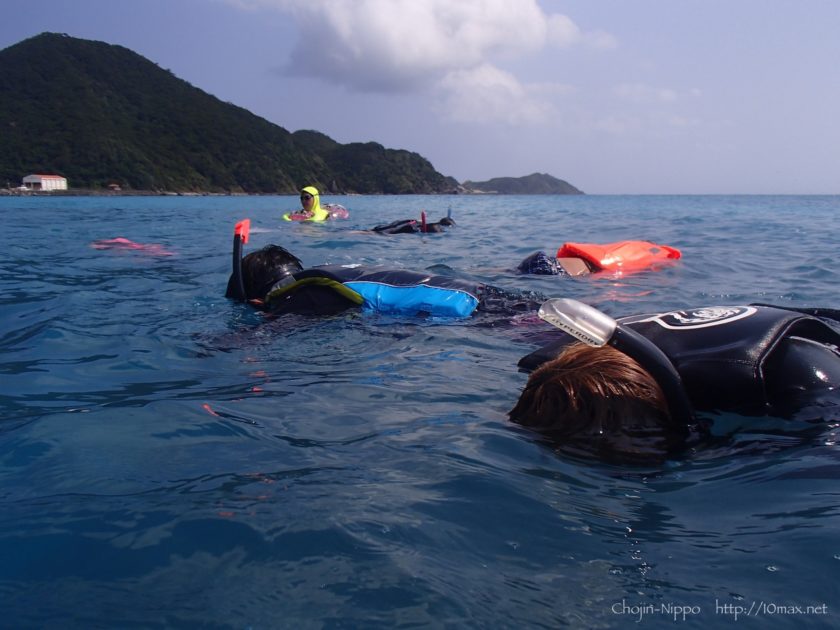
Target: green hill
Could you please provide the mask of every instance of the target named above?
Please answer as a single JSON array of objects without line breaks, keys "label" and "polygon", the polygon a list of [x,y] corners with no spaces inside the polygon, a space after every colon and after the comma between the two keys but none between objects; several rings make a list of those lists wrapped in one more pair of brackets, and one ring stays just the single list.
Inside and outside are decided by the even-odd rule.
[{"label": "green hill", "polygon": [[530,175],[518,178],[508,177],[500,177],[481,182],[467,181],[462,184],[463,188],[468,192],[481,193],[515,194],[584,194],[583,192],[567,182],[547,174],[535,173]]},{"label": "green hill", "polygon": [[323,160],[335,179],[328,182],[331,189],[342,189],[340,182],[354,181],[354,191],[359,192],[420,193],[454,192],[458,185],[454,178],[444,178],[433,168],[432,164],[417,154],[404,150],[387,149],[375,142],[340,144],[320,132],[303,130],[292,133],[293,139],[301,149],[315,150]]},{"label": "green hill", "polygon": [[330,192],[402,194],[448,192],[456,188],[458,182],[437,172],[424,157],[407,151],[387,149],[375,143],[342,145],[317,132],[301,131],[294,134],[239,107],[220,101],[124,47],[46,32],[0,51],[0,184],[18,184],[25,174],[41,172],[64,175],[72,188],[104,188],[113,183],[127,189],[147,190],[288,193],[310,183]]}]

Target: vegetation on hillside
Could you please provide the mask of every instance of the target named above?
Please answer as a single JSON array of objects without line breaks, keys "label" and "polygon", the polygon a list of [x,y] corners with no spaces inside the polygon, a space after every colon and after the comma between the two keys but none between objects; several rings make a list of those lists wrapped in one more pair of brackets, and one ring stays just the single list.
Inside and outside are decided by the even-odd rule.
[{"label": "vegetation on hillside", "polygon": [[292,133],[239,107],[220,101],[124,47],[46,32],[0,51],[0,184],[17,184],[26,173],[63,174],[74,188],[105,188],[114,183],[125,189],[149,190],[289,193],[308,183],[330,192],[365,193],[429,193],[454,191],[458,182],[437,172],[424,157],[407,151],[387,149],[376,143],[342,145],[317,132]]}]

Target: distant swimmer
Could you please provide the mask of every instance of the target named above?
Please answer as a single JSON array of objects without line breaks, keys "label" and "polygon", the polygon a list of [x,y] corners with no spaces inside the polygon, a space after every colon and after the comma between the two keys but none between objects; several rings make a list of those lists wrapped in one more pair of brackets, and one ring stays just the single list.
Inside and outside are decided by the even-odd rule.
[{"label": "distant swimmer", "polygon": [[423,225],[422,221],[419,222],[414,219],[401,219],[388,224],[375,226],[372,231],[382,234],[406,234],[429,233],[437,233],[446,232],[445,228],[455,226],[455,220],[444,218],[437,222],[430,223]]},{"label": "distant swimmer", "polygon": [[165,250],[162,244],[148,244],[138,243],[122,237],[117,237],[112,239],[100,239],[92,242],[90,246],[94,249],[101,250],[134,251],[156,256],[171,256],[175,253]]},{"label": "distant swimmer", "polygon": [[655,269],[672,263],[681,258],[681,252],[675,248],[646,241],[620,241],[606,244],[580,243],[564,243],[558,250],[555,256],[551,256],[542,251],[538,251],[524,259],[517,268],[520,273],[543,275],[565,275],[576,276],[599,272],[611,272],[623,274]]},{"label": "distant swimmer", "polygon": [[423,211],[419,221],[414,219],[401,219],[388,224],[375,226],[372,231],[382,234],[404,234],[427,233],[438,233],[445,232],[447,228],[454,227],[455,223],[450,214],[437,222],[427,223],[425,211]]},{"label": "distant swimmer", "polygon": [[321,222],[331,219],[348,218],[350,214],[345,207],[338,204],[329,204],[321,205],[319,192],[314,186],[306,186],[300,192],[300,199],[302,206],[301,210],[291,213],[287,213],[283,215],[283,219],[289,221],[298,221]]}]

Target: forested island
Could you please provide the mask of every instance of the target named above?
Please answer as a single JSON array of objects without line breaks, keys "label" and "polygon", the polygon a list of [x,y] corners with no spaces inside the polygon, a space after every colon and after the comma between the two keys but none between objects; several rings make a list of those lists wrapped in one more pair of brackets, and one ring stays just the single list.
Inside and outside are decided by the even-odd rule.
[{"label": "forested island", "polygon": [[582,191],[565,181],[543,173],[535,173],[524,177],[501,177],[479,182],[467,181],[460,185],[465,192],[507,194],[584,194]]},{"label": "forested island", "polygon": [[386,148],[375,142],[341,144],[320,132],[308,130],[291,132],[231,103],[226,103],[180,79],[135,52],[121,46],[45,32],[0,51],[0,128],[0,186],[17,187],[23,176],[33,173],[50,173],[65,176],[73,189],[198,193],[294,193],[303,181],[335,194],[536,193],[581,194],[575,187],[548,175],[536,174],[523,178],[501,178],[484,182],[459,182],[438,172],[424,156],[406,150]]}]

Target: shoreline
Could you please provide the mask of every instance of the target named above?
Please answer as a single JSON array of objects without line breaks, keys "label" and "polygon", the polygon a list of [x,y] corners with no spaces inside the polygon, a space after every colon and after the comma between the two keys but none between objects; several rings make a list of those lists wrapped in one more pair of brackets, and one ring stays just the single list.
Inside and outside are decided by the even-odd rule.
[{"label": "shoreline", "polygon": [[229,192],[187,192],[165,191],[135,190],[121,190],[77,189],[44,191],[32,190],[0,189],[0,196],[71,196],[173,196],[249,196],[292,195],[298,193],[251,193]]},{"label": "shoreline", "polygon": [[[296,196],[298,191],[284,192],[257,192],[253,193],[239,192],[186,192],[164,191],[126,190],[115,191],[111,190],[86,189],[52,190],[46,191],[7,189],[0,189],[0,197],[54,196],[65,197],[99,196],[103,197],[116,196],[171,196],[194,197],[212,196],[225,197],[280,196]],[[586,193],[506,193],[494,191],[486,191],[472,190],[467,191],[392,193],[351,193],[324,191],[320,194],[327,196],[409,196],[414,195],[437,196],[519,196],[523,195],[540,196],[582,196]]]},{"label": "shoreline", "polygon": [[[0,189],[0,196],[72,196],[177,196],[196,197],[209,196],[232,197],[271,196],[298,196],[298,191],[282,192],[258,192],[254,193],[238,192],[211,192],[207,191],[199,192],[156,191],[124,190],[116,191],[110,190],[82,189],[40,191]],[[391,193],[348,193],[324,191],[320,194],[327,196],[354,196],[391,195]],[[453,192],[419,193],[404,193],[404,195],[419,195],[438,196],[449,195],[500,194],[498,193],[470,193],[451,191]]]}]

